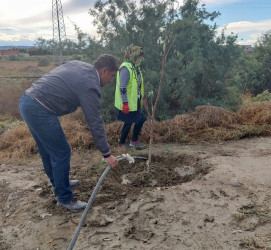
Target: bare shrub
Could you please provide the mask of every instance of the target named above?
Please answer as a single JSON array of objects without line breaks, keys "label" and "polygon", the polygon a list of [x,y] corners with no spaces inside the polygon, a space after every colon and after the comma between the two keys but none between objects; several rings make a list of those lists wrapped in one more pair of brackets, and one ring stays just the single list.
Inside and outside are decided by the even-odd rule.
[{"label": "bare shrub", "polygon": [[39,59],[38,66],[46,66],[50,65],[50,62],[48,58],[44,57],[43,57]]}]

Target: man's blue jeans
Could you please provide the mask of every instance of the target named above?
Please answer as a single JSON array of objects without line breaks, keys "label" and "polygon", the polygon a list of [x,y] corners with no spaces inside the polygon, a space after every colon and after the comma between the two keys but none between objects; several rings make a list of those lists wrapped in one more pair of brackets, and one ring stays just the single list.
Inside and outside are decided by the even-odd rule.
[{"label": "man's blue jeans", "polygon": [[69,183],[70,161],[71,151],[58,118],[56,114],[44,110],[40,104],[24,94],[20,100],[19,109],[21,115],[25,121],[31,133],[37,144],[44,168],[45,172],[49,178],[52,185],[54,187],[58,197],[58,201],[63,202],[67,202],[73,199],[73,194]]}]

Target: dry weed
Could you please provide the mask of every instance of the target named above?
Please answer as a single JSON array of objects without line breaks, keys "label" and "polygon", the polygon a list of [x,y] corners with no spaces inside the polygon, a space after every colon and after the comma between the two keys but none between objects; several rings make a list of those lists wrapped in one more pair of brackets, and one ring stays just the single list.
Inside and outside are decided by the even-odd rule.
[{"label": "dry weed", "polygon": [[256,124],[260,125],[267,124],[271,125],[271,102],[267,101],[266,102],[254,103],[249,104],[242,107],[238,112],[239,116],[241,117],[245,124],[251,124],[255,125]]},{"label": "dry weed", "polygon": [[9,129],[2,134],[1,133],[0,142],[0,159],[7,158],[20,158],[29,155],[35,151],[36,145],[34,140],[30,134],[30,133],[26,125],[22,125],[14,127],[13,127]]},{"label": "dry weed", "polygon": [[[0,71],[0,75],[3,76],[22,76],[22,77],[31,75],[29,73],[32,75],[42,75],[46,73],[47,73],[54,68],[55,68],[55,66],[52,62],[51,64],[45,67],[40,67],[38,66],[38,62],[30,61],[16,61],[2,60],[1,62]],[[32,69],[30,73],[29,70],[30,69]],[[32,72],[33,71],[34,68],[34,70],[36,72]]]},{"label": "dry weed", "polygon": [[222,108],[208,105],[203,105],[205,106],[197,106],[196,111],[190,114],[191,118],[187,119],[190,126],[194,126],[194,128],[199,129],[210,127],[224,127],[231,128],[232,126],[240,123],[240,119],[239,115],[233,112],[228,111]]},{"label": "dry weed", "polygon": [[[201,106],[197,107],[196,111],[183,115],[178,115],[173,119],[160,122],[155,121],[151,124],[149,120],[144,124],[140,138],[144,143],[148,143],[150,138],[150,133],[151,125],[154,129],[153,139],[154,143],[182,143],[190,141],[221,141],[237,139],[252,136],[261,136],[271,135],[271,127],[269,123],[271,116],[266,115],[271,107],[269,101],[268,104],[247,106],[241,109],[238,114],[230,112],[218,107],[208,106]],[[64,131],[73,151],[83,151],[89,149],[97,149],[88,127],[81,109],[80,110],[70,115],[65,116],[61,118],[61,123]],[[0,148],[1,152],[0,156],[14,156],[18,157],[31,154],[35,151],[35,144],[25,125],[21,125],[9,129],[0,136]],[[104,125],[110,145],[116,150],[117,144],[121,131],[123,122],[112,122],[114,123]],[[132,132],[131,128],[128,140],[131,138]]]}]

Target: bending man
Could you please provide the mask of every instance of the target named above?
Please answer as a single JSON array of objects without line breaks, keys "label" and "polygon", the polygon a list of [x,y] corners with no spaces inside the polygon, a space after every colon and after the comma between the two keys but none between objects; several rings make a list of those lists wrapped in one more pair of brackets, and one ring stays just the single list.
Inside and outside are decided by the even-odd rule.
[{"label": "bending man", "polygon": [[30,88],[26,90],[20,101],[19,110],[37,144],[42,161],[44,169],[53,187],[58,198],[58,205],[62,206],[70,210],[82,210],[86,208],[87,203],[76,200],[71,189],[71,185],[76,185],[78,181],[69,181],[71,151],[60,123],[58,117],[67,114],[74,112],[78,107],[82,108],[84,114],[95,143],[105,159],[112,167],[116,167],[118,163],[117,159],[110,154],[110,149],[100,113],[100,97],[101,87],[111,82],[118,69],[118,64],[116,58],[111,55],[103,54],[94,63],[94,65],[75,60],[67,62],[53,70],[32,84]]}]

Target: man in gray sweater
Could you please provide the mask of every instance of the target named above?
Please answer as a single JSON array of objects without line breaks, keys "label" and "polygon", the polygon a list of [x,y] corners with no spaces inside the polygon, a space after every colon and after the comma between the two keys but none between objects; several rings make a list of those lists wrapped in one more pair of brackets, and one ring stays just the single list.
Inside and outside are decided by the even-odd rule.
[{"label": "man in gray sweater", "polygon": [[26,90],[20,101],[19,110],[37,144],[44,168],[45,172],[48,176],[54,190],[58,197],[58,205],[62,206],[70,210],[82,210],[86,208],[87,203],[76,200],[71,189],[72,186],[78,184],[78,180],[69,180],[71,150],[61,126],[58,117],[67,114],[74,112],[78,107],[82,108],[88,125],[96,145],[107,163],[114,167],[118,165],[117,159],[111,154],[100,111],[100,103],[101,87],[111,82],[117,71],[119,66],[116,58],[111,55],[103,54],[96,59],[94,65],[79,61],[69,61],[54,69],[32,84],[30,88]]}]

